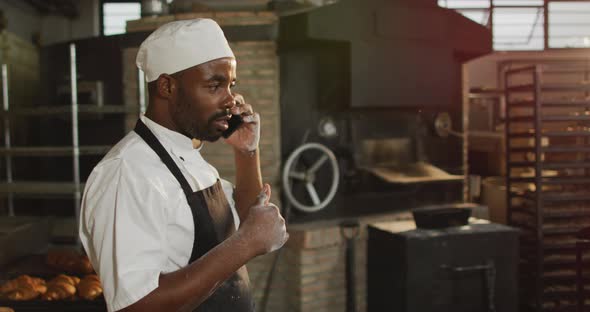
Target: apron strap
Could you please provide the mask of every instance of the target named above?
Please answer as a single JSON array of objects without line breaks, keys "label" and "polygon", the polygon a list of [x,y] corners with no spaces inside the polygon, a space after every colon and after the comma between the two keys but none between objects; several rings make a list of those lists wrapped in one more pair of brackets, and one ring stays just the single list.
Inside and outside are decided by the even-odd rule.
[{"label": "apron strap", "polygon": [[219,243],[214,225],[213,220],[209,212],[209,208],[204,195],[203,191],[193,192],[188,182],[170,155],[160,142],[144,123],[139,119],[134,130],[156,153],[180,184],[185,194],[188,203],[193,215],[195,227],[195,236],[190,261],[196,260]]},{"label": "apron strap", "polygon": [[187,198],[188,199],[193,192],[192,188],[178,167],[164,147],[155,136],[141,120],[140,118],[135,125],[134,131],[153,149],[180,184]]}]

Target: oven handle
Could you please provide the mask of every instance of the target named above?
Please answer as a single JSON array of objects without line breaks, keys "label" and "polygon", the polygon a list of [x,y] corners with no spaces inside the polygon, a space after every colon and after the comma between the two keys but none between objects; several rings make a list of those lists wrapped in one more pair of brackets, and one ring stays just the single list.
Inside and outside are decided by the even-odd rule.
[{"label": "oven handle", "polygon": [[474,272],[478,271],[484,273],[483,277],[485,281],[487,296],[487,300],[488,312],[495,312],[496,310],[494,303],[495,291],[495,286],[496,268],[494,262],[491,260],[487,260],[486,264],[482,264],[469,266],[457,266],[441,265],[441,269],[448,271],[452,273]]}]

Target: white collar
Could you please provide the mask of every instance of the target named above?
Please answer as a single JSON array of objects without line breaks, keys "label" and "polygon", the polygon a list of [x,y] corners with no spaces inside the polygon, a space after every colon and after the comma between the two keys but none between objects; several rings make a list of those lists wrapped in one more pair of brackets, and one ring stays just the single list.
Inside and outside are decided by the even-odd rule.
[{"label": "white collar", "polygon": [[183,156],[188,157],[195,152],[199,152],[204,144],[202,144],[197,148],[193,148],[193,141],[184,135],[178,132],[169,129],[153,121],[144,115],[143,114],[140,118],[146,125],[154,134],[163,145],[173,153],[179,156]]}]

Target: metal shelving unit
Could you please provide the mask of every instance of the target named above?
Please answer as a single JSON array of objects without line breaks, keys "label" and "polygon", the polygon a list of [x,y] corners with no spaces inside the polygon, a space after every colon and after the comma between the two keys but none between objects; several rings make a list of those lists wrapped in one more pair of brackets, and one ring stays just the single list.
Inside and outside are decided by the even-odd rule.
[{"label": "metal shelving unit", "polygon": [[[8,215],[15,216],[14,195],[32,197],[54,197],[73,196],[75,211],[75,226],[78,227],[81,199],[81,195],[84,185],[80,179],[80,155],[105,155],[112,146],[81,146],[79,142],[79,114],[114,114],[137,113],[138,108],[134,106],[114,105],[79,105],[78,101],[77,82],[76,45],[71,43],[69,47],[70,61],[70,76],[71,104],[60,106],[47,106],[9,109],[9,81],[7,65],[2,65],[2,75],[3,109],[0,113],[4,122],[4,147],[0,149],[0,155],[6,159],[6,181],[0,183],[0,194],[6,194],[8,199]],[[10,118],[16,116],[52,116],[50,115],[67,116],[71,119],[72,142],[70,146],[15,146],[11,145]],[[12,161],[14,157],[72,157],[73,174],[71,182],[23,181],[15,181],[13,175]],[[140,103],[139,111],[141,115],[145,110],[145,83],[143,74],[140,70],[138,75]]]},{"label": "metal shelving unit", "polygon": [[[505,126],[506,144],[506,174],[508,222],[522,230],[521,243],[520,272],[521,303],[526,311],[576,311],[576,282],[575,249],[576,234],[580,229],[590,226],[590,146],[590,85],[584,78],[590,72],[588,68],[570,67],[566,64],[550,65],[534,65],[505,72],[506,122]],[[579,73],[584,81],[571,83],[554,83],[555,76]]]}]

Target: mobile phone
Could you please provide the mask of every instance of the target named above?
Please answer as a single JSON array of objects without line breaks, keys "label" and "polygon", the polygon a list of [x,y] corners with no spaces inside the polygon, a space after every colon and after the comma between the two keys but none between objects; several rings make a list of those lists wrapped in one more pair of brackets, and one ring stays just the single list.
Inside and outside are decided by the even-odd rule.
[{"label": "mobile phone", "polygon": [[243,122],[243,119],[241,115],[232,115],[232,116],[228,121],[228,129],[222,132],[222,136],[227,139],[232,134],[236,131]]}]

